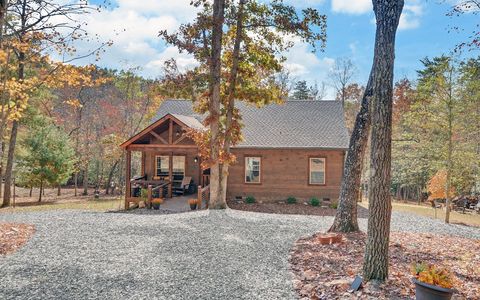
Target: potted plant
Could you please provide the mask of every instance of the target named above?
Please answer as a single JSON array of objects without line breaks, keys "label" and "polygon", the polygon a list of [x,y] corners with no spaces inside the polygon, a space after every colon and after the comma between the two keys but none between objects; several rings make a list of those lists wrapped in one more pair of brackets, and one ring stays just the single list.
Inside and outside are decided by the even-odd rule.
[{"label": "potted plant", "polygon": [[198,203],[197,199],[189,199],[188,201],[189,207],[190,205],[191,210],[195,210],[197,207],[197,201]]},{"label": "potted plant", "polygon": [[415,263],[412,267],[412,272],[414,276],[413,282],[415,283],[416,297],[417,300],[450,300],[454,291],[452,288],[454,280],[452,274],[447,270],[443,268],[438,268],[433,265],[428,265],[424,263]]},{"label": "potted plant", "polygon": [[161,198],[156,198],[152,199],[151,203],[154,209],[157,210],[159,209],[161,204],[163,203],[163,199]]}]

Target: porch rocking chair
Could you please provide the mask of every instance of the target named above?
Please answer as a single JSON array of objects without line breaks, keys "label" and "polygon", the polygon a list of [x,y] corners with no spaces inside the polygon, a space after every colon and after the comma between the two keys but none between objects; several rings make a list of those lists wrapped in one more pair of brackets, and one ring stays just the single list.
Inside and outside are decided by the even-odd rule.
[{"label": "porch rocking chair", "polygon": [[190,191],[190,186],[192,182],[192,178],[189,176],[185,176],[179,186],[173,187],[173,190],[174,194],[179,195],[184,195]]}]

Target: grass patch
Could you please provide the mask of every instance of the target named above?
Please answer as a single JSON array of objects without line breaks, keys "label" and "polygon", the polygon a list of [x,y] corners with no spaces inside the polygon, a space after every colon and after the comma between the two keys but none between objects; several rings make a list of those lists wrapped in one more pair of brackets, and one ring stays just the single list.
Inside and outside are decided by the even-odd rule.
[{"label": "grass patch", "polygon": [[0,213],[19,212],[41,211],[66,209],[83,210],[101,211],[116,210],[123,208],[124,202],[124,198],[118,198],[116,199],[96,199],[82,200],[67,202],[46,202],[38,204],[39,203],[32,203],[32,205],[11,207],[0,209]]},{"label": "grass patch", "polygon": [[[442,209],[436,209],[436,217],[435,214],[435,210],[431,207],[422,205],[418,205],[406,203],[392,202],[392,207],[393,211],[404,212],[419,215],[430,218],[435,219],[439,219],[443,221],[445,218],[445,211]],[[450,216],[450,223],[460,223],[472,226],[480,226],[480,214],[474,213],[476,214],[469,213],[463,214],[455,211],[451,211]],[[368,208],[368,202],[360,202],[359,205]]]}]

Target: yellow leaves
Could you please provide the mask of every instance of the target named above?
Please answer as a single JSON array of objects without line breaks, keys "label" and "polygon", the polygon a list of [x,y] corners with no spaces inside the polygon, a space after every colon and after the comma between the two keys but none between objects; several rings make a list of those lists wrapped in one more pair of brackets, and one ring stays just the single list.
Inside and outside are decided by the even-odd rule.
[{"label": "yellow leaves", "polygon": [[17,120],[21,118],[23,113],[27,107],[28,101],[32,92],[32,91],[37,83],[37,80],[33,79],[27,79],[19,81],[15,78],[12,78],[5,81],[5,92],[4,96],[8,99],[6,106],[6,110],[8,113],[7,119],[12,120]]},{"label": "yellow leaves", "polygon": [[7,63],[9,55],[8,52],[2,49],[0,49],[0,64],[2,64],[2,65]]},{"label": "yellow leaves", "polygon": [[83,106],[78,99],[68,99],[64,101],[64,103],[73,107],[74,108],[81,108]]},{"label": "yellow leaves", "polygon": [[108,82],[112,79],[111,78],[105,77],[100,73],[95,65],[79,66],[81,67],[67,64],[59,63],[52,63],[52,69],[49,73],[45,80],[46,85],[52,88],[60,88],[65,86],[76,87],[92,87],[99,86]]}]

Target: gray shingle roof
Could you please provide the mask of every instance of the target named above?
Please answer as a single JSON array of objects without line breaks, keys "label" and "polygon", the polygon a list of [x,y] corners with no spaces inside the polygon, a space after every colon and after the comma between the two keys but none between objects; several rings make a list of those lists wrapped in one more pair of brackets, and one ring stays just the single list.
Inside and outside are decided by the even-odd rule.
[{"label": "gray shingle roof", "polygon": [[200,121],[200,120],[192,116],[188,116],[180,114],[171,113],[171,115],[178,119],[178,120],[182,122],[189,127],[198,130],[203,130],[206,128],[205,127]]},{"label": "gray shingle roof", "polygon": [[[235,147],[242,148],[315,148],[338,149],[348,149],[349,137],[345,124],[342,105],[340,101],[316,101],[306,100],[304,101],[288,101],[281,105],[273,104],[260,108],[237,101],[236,105],[242,114],[244,126],[243,131],[244,141]],[[152,121],[156,121],[169,113],[193,117],[198,120],[202,120],[201,116],[193,112],[191,101],[179,100],[168,100],[163,102]]]}]

